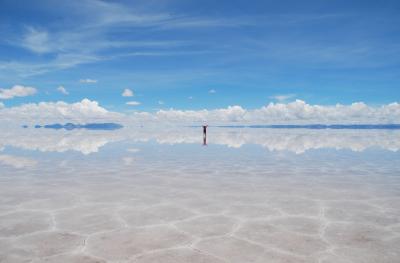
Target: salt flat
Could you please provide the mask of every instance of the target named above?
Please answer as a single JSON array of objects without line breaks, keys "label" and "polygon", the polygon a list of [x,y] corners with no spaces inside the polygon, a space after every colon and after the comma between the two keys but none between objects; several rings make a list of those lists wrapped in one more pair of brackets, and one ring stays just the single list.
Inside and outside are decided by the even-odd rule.
[{"label": "salt flat", "polygon": [[400,257],[400,131],[360,131],[237,129],[210,128],[207,140],[208,145],[204,147],[201,131],[194,128],[170,129],[163,131],[130,128],[117,131],[71,131],[19,130],[0,131],[0,262],[239,262],[303,262],[338,263],[397,262]]}]

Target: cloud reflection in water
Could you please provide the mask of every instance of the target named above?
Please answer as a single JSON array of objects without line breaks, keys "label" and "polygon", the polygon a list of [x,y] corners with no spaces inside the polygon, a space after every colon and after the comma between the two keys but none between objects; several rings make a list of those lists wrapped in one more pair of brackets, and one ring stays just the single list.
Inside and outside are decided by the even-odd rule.
[{"label": "cloud reflection in water", "polygon": [[[348,149],[354,151],[362,151],[373,147],[397,152],[400,148],[400,131],[394,130],[314,130],[292,129],[254,129],[246,128],[242,129],[228,128],[211,128],[208,134],[207,142],[211,145],[222,145],[233,148],[238,148],[248,144],[259,145],[271,151],[287,151],[299,154],[314,149],[328,148],[333,149]],[[159,130],[136,127],[127,128],[111,131],[83,130],[73,130],[69,131],[44,129],[16,129],[8,130],[3,128],[0,132],[0,149],[8,146],[28,150],[36,150],[44,152],[56,152],[75,151],[87,154],[98,152],[105,144],[121,141],[141,142],[154,141],[158,143],[171,145],[180,144],[202,144],[202,130],[195,128],[187,128]]]}]

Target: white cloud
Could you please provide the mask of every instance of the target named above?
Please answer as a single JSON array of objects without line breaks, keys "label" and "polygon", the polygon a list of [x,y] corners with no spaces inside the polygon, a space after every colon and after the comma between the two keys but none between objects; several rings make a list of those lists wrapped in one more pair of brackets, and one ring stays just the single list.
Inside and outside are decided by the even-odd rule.
[{"label": "white cloud", "polygon": [[50,45],[48,33],[46,31],[38,30],[32,27],[28,27],[26,32],[21,43],[22,43],[22,46],[31,51],[37,53],[47,53],[51,51],[52,49],[51,45]]},{"label": "white cloud", "polygon": [[[183,52],[176,52],[176,47],[187,46],[190,41],[152,40],[133,40],[110,39],[109,33],[117,29],[125,29],[140,28],[144,30],[149,27],[161,29],[182,28],[239,26],[238,21],[229,19],[201,17],[186,18],[174,15],[169,12],[159,12],[141,6],[136,8],[131,5],[125,5],[118,3],[109,3],[104,1],[82,0],[78,4],[73,1],[68,1],[61,3],[46,5],[45,9],[59,17],[61,22],[67,20],[72,23],[65,27],[65,23],[53,21],[52,26],[44,28],[31,26],[27,26],[25,32],[16,34],[5,40],[9,43],[38,54],[52,54],[51,58],[42,57],[44,61],[39,64],[21,60],[0,61],[0,70],[3,65],[10,72],[22,76],[42,74],[51,71],[68,68],[87,63],[92,63],[102,60],[109,60],[126,56],[139,55],[161,56],[168,55],[178,55]],[[103,55],[105,50],[110,51],[117,51],[112,55]],[[132,54],[131,50],[138,47],[143,51]],[[202,49],[200,52],[209,52]],[[191,52],[197,52],[197,50],[192,50]]]},{"label": "white cloud", "polygon": [[65,95],[69,95],[69,92],[64,88],[66,87],[60,86],[57,88],[58,91]]},{"label": "white cloud", "polygon": [[7,129],[2,129],[0,132],[0,149],[3,147],[10,146],[26,150],[46,152],[57,152],[76,151],[86,155],[92,153],[98,152],[100,148],[109,143],[119,141],[124,139],[120,132],[106,133],[99,131],[86,131],[82,130],[64,131],[55,131],[51,129],[34,129],[32,124],[26,129],[21,129],[20,126]]},{"label": "white cloud", "polygon": [[164,102],[160,100],[161,101],[158,101],[159,106],[160,105],[163,105],[164,103]]},{"label": "white cloud", "polygon": [[222,109],[193,111],[191,110],[177,110],[173,109],[167,110],[158,110],[155,114],[141,115],[140,117],[153,121],[168,122],[177,123],[181,122],[186,123],[201,123],[206,122],[212,124],[240,123],[247,124],[288,124],[337,123],[398,123],[400,119],[400,103],[393,103],[377,107],[369,106],[361,102],[357,102],[350,105],[343,105],[339,104],[332,106],[311,105],[299,100],[290,103],[271,103],[266,106],[253,110],[249,110],[245,109],[240,106],[231,106]]},{"label": "white cloud", "polygon": [[[363,151],[369,148],[379,148],[392,151],[400,151],[400,130],[329,130],[279,129],[252,129],[222,128],[210,127],[212,134],[208,139],[208,143],[227,146],[233,148],[239,148],[246,144],[259,145],[270,151],[290,151],[300,154],[312,149],[330,148],[335,149],[349,149],[353,151]],[[201,128],[184,128],[180,126],[178,131],[175,127],[167,127],[160,132],[159,126],[153,129],[147,125],[142,129],[137,129],[137,124],[131,127],[111,132],[81,130],[67,131],[56,131],[49,129],[35,129],[31,127],[26,129],[7,127],[0,129],[0,149],[10,147],[33,151],[54,152],[76,151],[86,155],[100,151],[102,147],[110,143],[125,141],[138,142],[155,141],[160,144],[198,144],[201,137]],[[132,163],[134,155],[139,154],[140,149],[127,147],[126,151],[131,155],[128,162]]]},{"label": "white cloud", "polygon": [[[208,143],[222,145],[233,148],[239,148],[247,144],[258,145],[263,147],[270,151],[288,151],[300,154],[313,149],[320,149],[327,148],[340,150],[341,149],[349,149],[357,152],[376,147],[395,152],[400,151],[400,131],[374,130],[328,130],[280,129],[257,129],[217,128],[211,127],[213,136],[209,136]],[[178,130],[180,136],[176,136],[175,130],[161,132],[158,130],[153,133],[149,132],[131,136],[135,138],[141,139],[141,136],[147,136],[147,140],[154,140],[161,144],[199,144],[199,129],[188,128]]]},{"label": "white cloud", "polygon": [[140,102],[136,101],[130,101],[125,103],[128,105],[133,106],[137,106],[141,104]]},{"label": "white cloud", "polygon": [[208,91],[210,92],[208,93],[212,94],[216,93],[216,90],[212,89]]},{"label": "white cloud", "polygon": [[140,151],[140,149],[136,148],[131,148],[127,149],[127,151],[132,153],[136,153]]},{"label": "white cloud", "polygon": [[288,100],[289,99],[293,98],[297,95],[293,94],[282,94],[278,95],[271,96],[268,98],[275,100],[279,102],[283,102]]},{"label": "white cloud", "polygon": [[133,164],[134,164],[135,159],[132,157],[123,157],[122,160],[124,164],[124,165],[129,166]]},{"label": "white cloud", "polygon": [[[20,126],[24,122],[37,124],[41,121],[57,120],[64,122],[93,122],[101,120],[108,122],[121,122],[122,124],[141,123],[148,125],[161,123],[174,125],[179,124],[201,124],[205,122],[211,125],[236,124],[358,124],[362,123],[366,124],[399,123],[400,117],[400,104],[396,102],[380,106],[369,106],[362,102],[358,102],[347,105],[340,104],[327,106],[317,105],[312,105],[300,100],[288,103],[272,103],[257,109],[246,109],[238,105],[225,108],[209,110],[189,110],[163,109],[154,113],[148,112],[135,112],[126,114],[111,112],[100,106],[98,102],[85,99],[79,102],[69,104],[64,102],[43,102],[36,104],[26,104],[16,107],[8,107],[0,110],[0,119],[6,121],[18,121]],[[127,101],[127,105],[135,106],[140,105],[139,101]]]},{"label": "white cloud", "polygon": [[0,109],[6,108],[5,107],[4,103],[0,102]]},{"label": "white cloud", "polygon": [[80,83],[97,83],[97,80],[88,78],[86,79],[80,79]]},{"label": "white cloud", "polygon": [[193,99],[193,96],[189,96],[188,99],[191,100]]},{"label": "white cloud", "polygon": [[122,94],[123,97],[133,97],[134,95],[133,91],[127,88],[125,89],[124,90]]},{"label": "white cloud", "polygon": [[122,115],[118,113],[108,111],[104,108],[100,106],[98,102],[87,99],[83,99],[82,101],[70,104],[62,101],[56,102],[50,102],[30,103],[15,107],[11,107],[0,110],[0,119],[13,122],[22,122],[40,124],[51,122],[76,122],[80,123],[85,122],[93,122],[101,120],[105,120],[107,121],[120,119]]},{"label": "white cloud", "polygon": [[37,161],[32,159],[10,155],[0,155],[0,163],[4,164],[5,165],[11,166],[18,169],[25,168],[29,168],[33,167],[37,165]]},{"label": "white cloud", "polygon": [[34,95],[37,91],[35,88],[31,87],[27,87],[20,85],[14,85],[12,88],[8,89],[0,89],[0,99],[11,99],[15,97],[22,97]]}]

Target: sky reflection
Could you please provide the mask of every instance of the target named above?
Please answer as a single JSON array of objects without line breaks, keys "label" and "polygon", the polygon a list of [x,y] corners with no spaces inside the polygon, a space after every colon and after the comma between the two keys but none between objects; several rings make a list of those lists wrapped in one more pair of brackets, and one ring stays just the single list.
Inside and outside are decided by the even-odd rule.
[{"label": "sky reflection", "polygon": [[[158,130],[136,127],[111,131],[32,129],[4,130],[0,132],[0,244],[0,257],[9,263],[14,258],[28,259],[54,257],[54,262],[83,262],[81,258],[68,261],[57,257],[75,257],[78,250],[107,260],[98,262],[130,262],[137,257],[155,254],[153,247],[143,247],[143,254],[133,249],[144,244],[154,244],[169,251],[180,243],[188,254],[199,250],[212,252],[222,258],[229,258],[236,247],[244,248],[241,254],[256,258],[280,257],[282,262],[320,262],[331,254],[324,252],[341,246],[343,259],[352,259],[361,256],[374,257],[374,263],[382,252],[390,256],[388,263],[398,258],[398,247],[392,245],[392,240],[399,237],[399,154],[400,131],[368,130],[234,129],[210,127],[207,133],[207,147],[203,146],[202,129],[189,128]],[[256,251],[243,240],[251,240],[266,250]],[[159,254],[154,262],[163,262],[165,255]],[[370,250],[372,244],[383,251]],[[355,255],[346,255],[346,250],[354,251]],[[277,253],[271,256],[265,255],[265,251]],[[368,242],[360,239],[360,232]]]},{"label": "sky reflection", "polygon": [[[339,150],[343,149],[360,152],[370,148],[376,148],[396,152],[400,150],[400,131],[395,130],[316,130],[294,129],[254,129],[246,128],[242,129],[230,128],[211,128],[208,133],[207,140],[207,145],[221,145],[231,148],[239,148],[248,144],[260,146],[270,151],[287,151],[299,154],[315,149],[334,149]],[[144,142],[153,141],[159,144],[175,145],[180,144],[204,144],[201,130],[196,128],[187,128],[159,130],[136,127],[132,127],[111,131],[81,130],[67,131],[63,130],[39,129],[1,129],[0,134],[0,149],[11,147],[25,150],[45,152],[58,152],[75,151],[86,155],[99,152],[101,148],[110,143],[125,141],[130,142]]]}]

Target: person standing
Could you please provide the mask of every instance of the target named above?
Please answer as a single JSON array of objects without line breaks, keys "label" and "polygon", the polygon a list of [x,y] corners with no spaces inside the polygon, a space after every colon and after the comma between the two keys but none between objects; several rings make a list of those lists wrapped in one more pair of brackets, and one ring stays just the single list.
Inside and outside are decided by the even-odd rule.
[{"label": "person standing", "polygon": [[203,145],[207,145],[207,129],[208,125],[204,125],[202,126],[203,128]]},{"label": "person standing", "polygon": [[208,125],[204,125],[202,126],[203,128],[203,137],[206,137],[207,129]]}]

